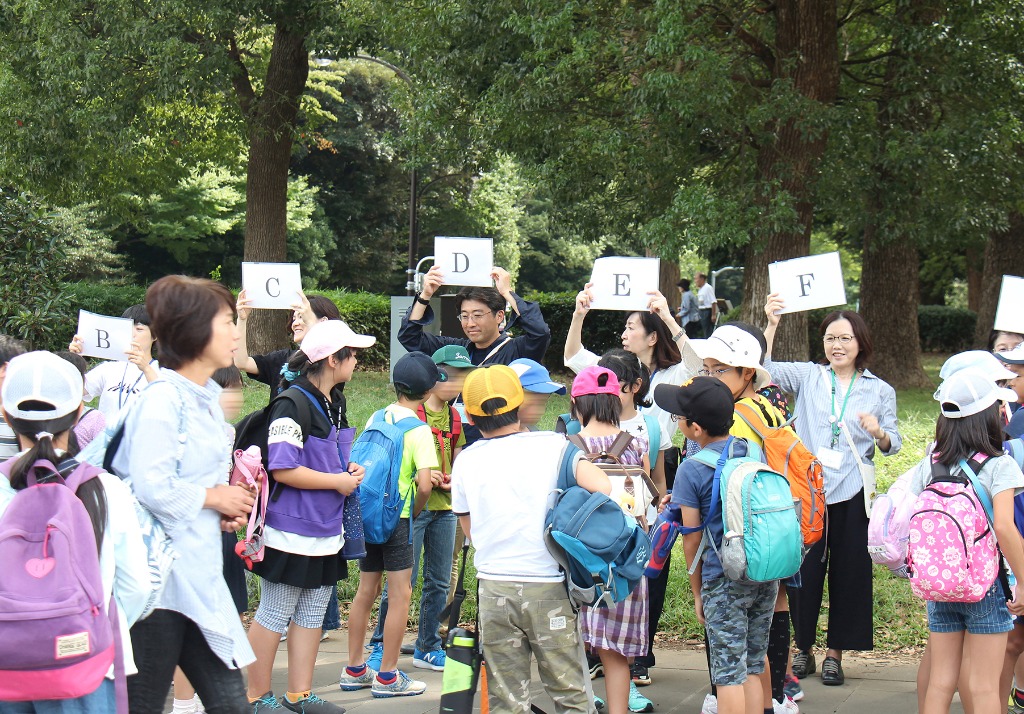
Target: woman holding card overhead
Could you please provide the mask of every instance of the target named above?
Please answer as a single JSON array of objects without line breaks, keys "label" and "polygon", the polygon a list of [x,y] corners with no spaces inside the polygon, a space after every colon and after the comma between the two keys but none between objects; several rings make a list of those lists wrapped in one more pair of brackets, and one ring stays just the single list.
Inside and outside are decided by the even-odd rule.
[{"label": "woman holding card overhead", "polygon": [[831,312],[820,325],[826,360],[822,364],[771,361],[771,350],[784,305],[778,293],[771,293],[764,308],[768,318],[766,368],[780,388],[797,396],[795,429],[805,444],[821,461],[824,472],[828,524],[827,535],[809,550],[801,567],[802,586],[792,604],[797,652],[793,658],[793,671],[800,679],[816,671],[813,649],[826,573],[829,579],[830,599],[826,657],[822,665],[822,684],[841,685],[845,681],[841,663],[844,649],[869,650],[873,648],[873,602],[871,561],[867,552],[868,513],[874,489],[874,456],[876,447],[887,456],[899,451],[902,441],[897,428],[895,389],[866,369],[874,348],[864,320],[857,312],[843,310]]}]

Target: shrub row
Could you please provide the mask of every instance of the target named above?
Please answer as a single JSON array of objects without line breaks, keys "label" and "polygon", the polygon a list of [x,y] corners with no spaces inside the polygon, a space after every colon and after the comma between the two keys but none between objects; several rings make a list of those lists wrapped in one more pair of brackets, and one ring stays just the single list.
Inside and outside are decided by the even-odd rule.
[{"label": "shrub row", "polygon": [[[388,363],[388,346],[390,342],[390,297],[370,293],[323,290],[319,294],[325,294],[336,303],[343,318],[358,332],[374,335],[383,349],[368,350],[361,358],[361,364],[369,368],[385,368]],[[972,341],[976,316],[972,311],[942,306],[924,305],[917,308],[922,350],[951,353],[967,349]],[[119,315],[127,306],[144,301],[145,287],[97,282],[65,283],[67,295],[72,306],[107,315]],[[545,359],[546,367],[555,370],[562,370],[562,350],[571,320],[575,296],[574,292],[541,293],[532,291],[523,297],[528,300],[538,302],[552,332],[552,342]],[[588,315],[585,327],[585,345],[599,353],[619,345],[625,319],[623,312],[595,310]],[[808,312],[808,327],[813,359],[820,358],[819,324],[830,309],[821,309]],[[726,317],[730,319],[738,318],[740,308],[736,307]],[[59,345],[45,345],[50,349],[63,349],[66,341]]]}]

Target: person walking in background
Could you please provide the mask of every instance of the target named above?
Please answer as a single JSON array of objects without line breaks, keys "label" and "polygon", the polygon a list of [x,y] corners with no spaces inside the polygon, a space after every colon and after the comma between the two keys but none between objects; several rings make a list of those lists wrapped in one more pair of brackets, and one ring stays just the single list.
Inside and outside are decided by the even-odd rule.
[{"label": "person walking in background", "polygon": [[696,272],[693,279],[693,284],[697,289],[697,302],[702,333],[701,337],[709,338],[717,321],[717,301],[714,289],[707,281],[707,275],[702,272]]},{"label": "person walking in background", "polygon": [[677,284],[681,297],[680,307],[677,314],[679,323],[690,339],[697,339],[703,337],[701,333],[702,329],[697,297],[691,290],[691,283],[690,279],[682,278]]}]

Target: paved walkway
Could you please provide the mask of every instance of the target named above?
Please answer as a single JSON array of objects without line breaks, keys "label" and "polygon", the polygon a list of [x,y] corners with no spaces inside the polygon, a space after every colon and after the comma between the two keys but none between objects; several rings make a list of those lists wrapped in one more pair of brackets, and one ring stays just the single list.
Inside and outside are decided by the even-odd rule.
[{"label": "paved walkway", "polygon": [[[816,674],[802,681],[806,697],[800,704],[800,711],[811,714],[840,713],[847,714],[913,714],[917,711],[915,678],[916,664],[847,655],[844,664],[846,684],[840,687],[824,687]],[[323,698],[360,714],[436,714],[439,710],[442,673],[412,668],[412,656],[401,656],[398,667],[429,685],[423,696],[374,701],[368,690],[354,693],[342,692],[337,685],[340,670],[346,663],[346,631],[331,632],[331,638],[321,644],[314,682],[314,691]],[[701,651],[659,648],[657,652],[658,666],[651,670],[653,684],[641,689],[655,704],[655,714],[698,714],[709,688],[704,655]],[[280,695],[285,691],[286,649],[283,643],[275,663],[274,690]],[[554,711],[535,674],[535,703],[550,714]],[[599,678],[594,684],[597,694],[602,695],[605,687]],[[950,710],[955,714],[963,714],[958,699]]]}]

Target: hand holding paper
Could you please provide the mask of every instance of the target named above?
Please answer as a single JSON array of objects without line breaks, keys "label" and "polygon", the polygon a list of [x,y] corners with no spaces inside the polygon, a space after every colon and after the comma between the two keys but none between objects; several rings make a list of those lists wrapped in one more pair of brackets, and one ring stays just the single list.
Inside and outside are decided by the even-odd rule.
[{"label": "hand holding paper", "polygon": [[464,286],[489,287],[493,285],[492,269],[494,265],[493,242],[491,238],[463,237],[447,237],[437,236],[435,240],[434,259],[434,267],[440,269],[444,276],[444,284]]},{"label": "hand holding paper", "polygon": [[1021,308],[1024,303],[1024,278],[1010,275],[1003,275],[994,324],[994,330],[1024,334],[1024,312]]},{"label": "hand holding paper", "polygon": [[297,295],[301,293],[301,282],[300,265],[293,263],[268,263],[242,262],[242,286],[249,300],[249,307],[257,309],[290,309]]},{"label": "hand holding paper", "polygon": [[132,346],[134,323],[131,319],[99,315],[80,309],[78,328],[76,338],[72,340],[71,351],[77,346],[83,356],[95,357],[104,359],[125,361]]}]

